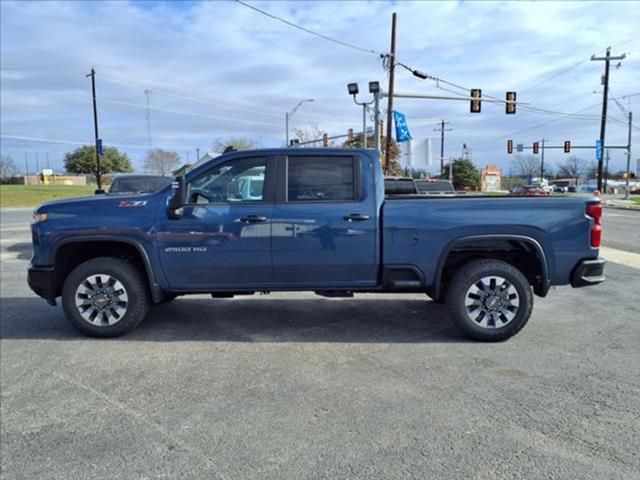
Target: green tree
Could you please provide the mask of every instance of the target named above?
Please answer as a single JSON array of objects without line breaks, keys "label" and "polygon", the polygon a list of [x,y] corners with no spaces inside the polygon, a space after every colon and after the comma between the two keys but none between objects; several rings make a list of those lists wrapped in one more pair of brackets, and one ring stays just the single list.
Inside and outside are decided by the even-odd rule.
[{"label": "green tree", "polygon": [[[391,139],[390,154],[390,161],[388,164],[384,175],[400,176],[404,176],[405,172],[399,163],[398,160],[401,154],[400,148],[394,139]],[[351,141],[347,140],[342,145],[343,148],[363,148],[362,134],[355,134]],[[370,148],[374,145],[374,138],[372,134],[367,137],[367,147]],[[386,137],[383,135],[381,143],[382,156],[384,152],[386,144]]]},{"label": "green tree", "polygon": [[[66,154],[64,160],[65,168],[67,172],[75,174],[90,174],[97,179],[97,169],[94,146],[82,146]],[[133,170],[130,160],[126,154],[119,152],[116,148],[110,147],[104,147],[104,154],[100,159],[100,171],[101,175],[112,173],[119,173],[132,172]]]},{"label": "green tree", "polygon": [[480,181],[480,173],[473,163],[468,159],[454,159],[452,165],[452,169],[453,183],[456,190],[462,190],[466,188],[475,188],[479,187]]}]

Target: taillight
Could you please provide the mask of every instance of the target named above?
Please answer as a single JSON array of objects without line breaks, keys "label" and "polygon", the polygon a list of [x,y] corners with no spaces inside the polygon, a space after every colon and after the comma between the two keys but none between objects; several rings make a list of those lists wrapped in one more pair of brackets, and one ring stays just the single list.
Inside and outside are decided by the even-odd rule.
[{"label": "taillight", "polygon": [[601,244],[601,237],[602,231],[601,220],[603,212],[602,205],[599,203],[592,204],[588,204],[586,208],[586,214],[594,220],[594,224],[591,229],[590,236],[590,241],[591,247],[599,248]]}]

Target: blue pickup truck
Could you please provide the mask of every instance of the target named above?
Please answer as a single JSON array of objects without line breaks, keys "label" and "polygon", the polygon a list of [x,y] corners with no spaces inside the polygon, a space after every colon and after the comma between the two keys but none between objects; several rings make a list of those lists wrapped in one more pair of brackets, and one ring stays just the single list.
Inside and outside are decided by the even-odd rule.
[{"label": "blue pickup truck", "polygon": [[32,227],[33,257],[27,274],[30,288],[54,306],[59,296],[68,320],[84,334],[110,338],[126,333],[143,321],[151,305],[169,301],[180,295],[206,293],[218,298],[274,291],[311,291],[327,297],[351,297],[355,293],[425,293],[435,301],[447,303],[453,320],[469,338],[494,342],[511,337],[523,328],[531,315],[534,294],[545,297],[551,285],[587,286],[603,282],[604,259],[599,258],[602,208],[598,197],[446,197],[384,194],[384,179],[377,150],[316,149],[272,149],[230,152],[203,164],[156,193],[122,196],[99,195],[44,203],[35,209]]}]

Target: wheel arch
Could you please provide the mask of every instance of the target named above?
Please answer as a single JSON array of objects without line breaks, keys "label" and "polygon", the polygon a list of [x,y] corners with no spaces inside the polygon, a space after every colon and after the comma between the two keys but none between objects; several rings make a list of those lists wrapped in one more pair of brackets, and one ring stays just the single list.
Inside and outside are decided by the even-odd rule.
[{"label": "wheel arch", "polygon": [[53,263],[56,274],[55,287],[57,297],[60,293],[64,280],[70,271],[81,262],[94,258],[106,256],[114,256],[124,258],[130,261],[139,268],[146,278],[152,301],[157,304],[162,298],[163,293],[154,273],[149,255],[143,245],[134,239],[105,235],[87,236],[66,238],[57,243],[53,250]]},{"label": "wheel arch", "polygon": [[[534,238],[527,235],[495,234],[487,235],[473,235],[456,238],[448,243],[444,248],[437,265],[433,285],[429,290],[430,296],[437,300],[442,299],[448,278],[450,268],[456,268],[469,261],[479,258],[492,258],[504,260],[522,270],[533,286],[535,295],[545,297],[550,287],[550,276],[547,256],[540,242]],[[526,258],[528,253],[534,253],[534,259]]]}]

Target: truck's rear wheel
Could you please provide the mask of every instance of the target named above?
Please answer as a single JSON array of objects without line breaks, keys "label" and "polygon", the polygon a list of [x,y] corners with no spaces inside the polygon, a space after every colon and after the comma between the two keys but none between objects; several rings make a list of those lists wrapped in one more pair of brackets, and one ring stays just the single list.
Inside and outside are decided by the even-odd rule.
[{"label": "truck's rear wheel", "polygon": [[489,341],[502,341],[518,333],[528,323],[533,307],[533,295],[530,283],[522,273],[512,265],[503,261],[491,259],[484,259],[470,262],[459,269],[452,278],[447,289],[446,300],[454,322],[466,335],[476,340]]},{"label": "truck's rear wheel", "polygon": [[149,297],[144,279],[138,269],[125,260],[109,257],[100,257],[85,262],[76,267],[65,280],[62,291],[62,300],[63,308],[68,319],[78,330],[87,335],[98,337],[114,337],[122,335],[136,327],[145,317],[149,307]]}]

